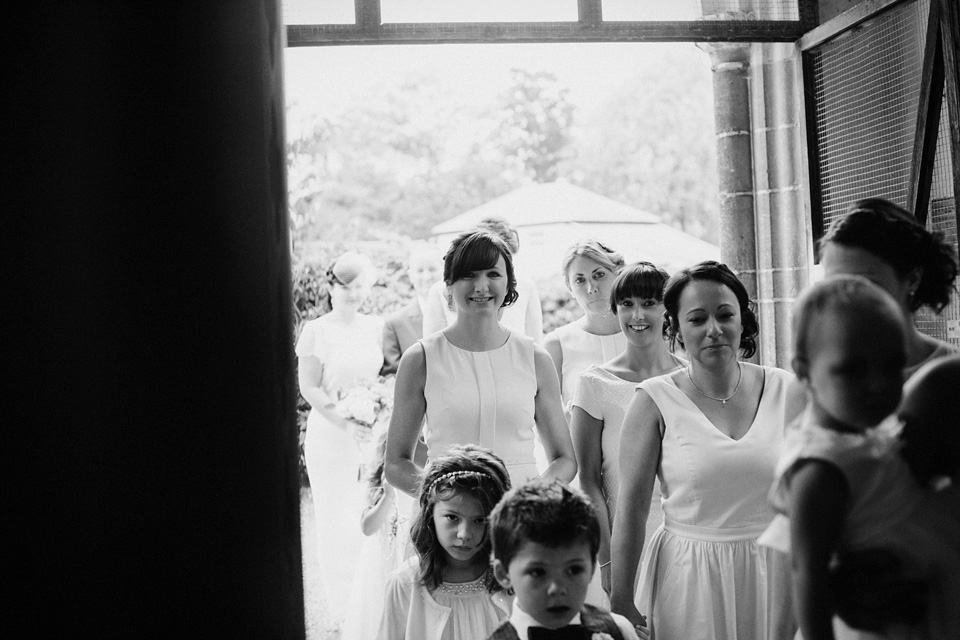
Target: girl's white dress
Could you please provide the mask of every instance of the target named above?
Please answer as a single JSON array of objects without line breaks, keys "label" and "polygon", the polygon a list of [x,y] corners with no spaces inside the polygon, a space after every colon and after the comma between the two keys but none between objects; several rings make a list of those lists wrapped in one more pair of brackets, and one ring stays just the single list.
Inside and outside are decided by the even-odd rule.
[{"label": "girl's white dress", "polygon": [[647,616],[652,640],[691,638],[702,640],[750,639],[783,640],[793,637],[796,627],[792,614],[790,562],[783,554],[757,544],[757,539],[775,516],[767,498],[782,447],[788,384],[793,375],[777,368],[764,367],[764,384],[757,413],[747,433],[737,441],[718,430],[666,374],[639,383],[658,406],[665,425],[658,476],[661,486],[664,521],[645,545],[636,600],[637,609]]},{"label": "girl's white dress", "polygon": [[534,456],[535,402],[538,388],[534,359],[534,342],[529,337],[513,332],[500,348],[474,353],[451,344],[442,331],[421,339],[426,361],[426,378],[424,393],[427,405],[425,435],[429,458],[438,457],[452,445],[475,444],[489,448],[503,460],[507,467],[513,486],[539,476]]},{"label": "girl's white dress", "polygon": [[383,610],[384,594],[388,578],[395,571],[413,554],[410,538],[411,513],[413,506],[413,498],[395,489],[392,513],[382,527],[371,536],[365,536],[357,562],[357,571],[351,588],[347,613],[341,640],[370,640],[376,636]]},{"label": "girl's white dress", "polygon": [[[819,426],[809,410],[789,429],[783,455],[777,466],[777,477],[770,496],[775,508],[782,514],[764,535],[764,544],[789,551],[789,474],[797,461],[807,459],[823,460],[837,467],[846,479],[850,492],[849,505],[838,552],[878,548],[896,552],[909,572],[908,578],[926,580],[930,588],[928,614],[921,628],[911,630],[904,636],[898,631],[892,636],[930,639],[960,638],[960,504],[955,487],[941,492],[925,491],[917,484],[903,459],[899,456],[901,424],[895,415],[862,434],[841,433]],[[837,638],[872,638],[885,637],[851,629],[835,618],[834,625]]]},{"label": "girl's white dress", "polygon": [[487,589],[488,573],[469,583],[443,583],[431,592],[417,580],[419,558],[413,557],[388,578],[382,619],[376,638],[380,640],[482,640],[488,638],[508,616],[509,607],[508,600],[502,591],[492,594]]},{"label": "girl's white dress", "polygon": [[[304,446],[306,463],[315,509],[321,574],[332,619],[336,621],[341,618],[346,607],[350,584],[363,537],[359,527],[359,519],[365,502],[362,485],[358,481],[361,459],[360,449],[352,433],[326,420],[315,410],[310,411]],[[336,399],[352,387],[366,380],[376,380],[383,363],[382,340],[384,322],[380,317],[360,315],[348,326],[332,321],[329,314],[304,324],[296,349],[297,357],[315,356],[322,364],[322,386],[331,399]]]}]

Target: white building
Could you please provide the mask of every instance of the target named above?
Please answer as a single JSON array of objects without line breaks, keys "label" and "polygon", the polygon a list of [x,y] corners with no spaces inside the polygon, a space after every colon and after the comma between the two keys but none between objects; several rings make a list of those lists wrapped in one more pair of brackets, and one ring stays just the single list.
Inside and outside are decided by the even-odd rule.
[{"label": "white building", "polygon": [[659,217],[562,181],[524,186],[433,227],[432,231],[438,243],[443,247],[460,233],[472,228],[485,217],[498,216],[507,220],[517,228],[520,238],[520,249],[515,258],[517,270],[537,280],[559,274],[561,259],[565,250],[580,239],[595,238],[623,254],[627,262],[646,260],[664,268],[670,273],[703,260],[719,260],[720,252],[718,247],[662,223]]}]

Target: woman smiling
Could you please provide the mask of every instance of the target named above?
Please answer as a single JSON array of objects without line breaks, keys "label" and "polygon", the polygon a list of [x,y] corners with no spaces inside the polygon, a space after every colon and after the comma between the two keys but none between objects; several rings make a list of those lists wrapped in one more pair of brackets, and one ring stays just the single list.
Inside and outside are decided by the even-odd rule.
[{"label": "woman smiling", "polygon": [[515,484],[538,476],[534,455],[534,428],[543,443],[548,465],[542,476],[571,481],[577,469],[572,445],[561,406],[557,380],[549,354],[531,339],[507,329],[498,320],[499,310],[518,299],[510,249],[500,238],[484,230],[463,234],[454,240],[444,258],[444,282],[458,311],[452,325],[419,341],[402,355],[396,381],[394,409],[390,425],[386,455],[387,481],[413,496],[417,489],[422,470],[413,459],[424,416],[426,420],[425,437],[429,459],[441,455],[451,446],[470,443],[488,447],[504,460]]}]

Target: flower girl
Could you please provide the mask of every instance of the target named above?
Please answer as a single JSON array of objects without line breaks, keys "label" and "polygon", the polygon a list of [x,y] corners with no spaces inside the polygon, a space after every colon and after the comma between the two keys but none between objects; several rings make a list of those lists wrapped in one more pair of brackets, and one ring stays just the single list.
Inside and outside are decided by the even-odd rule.
[{"label": "flower girl", "polygon": [[387,483],[383,475],[387,428],[385,423],[375,426],[375,445],[367,466],[367,505],[361,514],[360,527],[365,538],[361,549],[357,571],[354,577],[348,602],[348,610],[341,640],[368,640],[376,635],[383,607],[383,594],[388,576],[402,564],[412,553],[410,542],[410,518],[413,508],[413,500]]},{"label": "flower girl", "polygon": [[490,565],[490,538],[487,531],[487,516],[510,486],[509,475],[501,459],[487,449],[472,445],[452,446],[445,455],[431,460],[421,484],[419,495],[419,511],[412,526],[411,537],[418,556],[410,559],[388,578],[382,618],[377,640],[471,640],[488,637],[508,615],[509,605],[492,573]]}]

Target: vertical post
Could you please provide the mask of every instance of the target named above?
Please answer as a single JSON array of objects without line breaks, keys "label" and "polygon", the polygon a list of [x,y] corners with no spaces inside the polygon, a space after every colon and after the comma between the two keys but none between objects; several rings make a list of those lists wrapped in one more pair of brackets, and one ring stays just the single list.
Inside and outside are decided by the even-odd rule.
[{"label": "vertical post", "polygon": [[957,228],[960,229],[960,11],[955,0],[939,0],[940,12],[940,19],[945,81],[945,99],[949,114],[950,141],[952,157],[954,192],[954,204],[957,221]]},{"label": "vertical post", "polygon": [[381,9],[380,0],[354,0],[355,8],[355,21],[357,26],[364,29],[377,30],[381,25]]},{"label": "vertical post", "polygon": [[602,24],[602,13],[601,0],[578,0],[578,22],[582,25],[595,26]]},{"label": "vertical post", "polygon": [[709,54],[713,73],[714,111],[717,145],[717,157],[720,210],[720,242],[721,258],[742,280],[751,298],[755,298],[758,292],[756,272],[756,239],[755,226],[749,73],[750,69],[750,44],[704,43],[697,46]]}]

